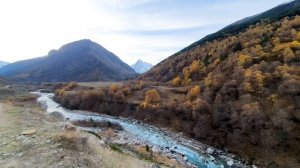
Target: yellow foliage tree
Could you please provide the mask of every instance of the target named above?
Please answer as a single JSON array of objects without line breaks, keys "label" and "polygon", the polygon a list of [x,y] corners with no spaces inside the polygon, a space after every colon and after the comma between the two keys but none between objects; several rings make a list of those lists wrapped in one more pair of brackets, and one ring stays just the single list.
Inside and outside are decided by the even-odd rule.
[{"label": "yellow foliage tree", "polygon": [[274,75],[279,76],[277,77],[285,78],[290,76],[290,72],[293,71],[293,68],[289,66],[286,64],[284,64],[284,65],[276,67],[276,69]]},{"label": "yellow foliage tree", "polygon": [[58,89],[56,92],[57,95],[60,96],[64,96],[66,93],[65,89]]},{"label": "yellow foliage tree", "polygon": [[275,45],[280,44],[280,39],[277,37],[275,37],[272,41],[273,44]]},{"label": "yellow foliage tree", "polygon": [[199,60],[195,60],[191,63],[190,68],[190,73],[199,72],[200,68],[200,61]]},{"label": "yellow foliage tree", "polygon": [[248,63],[252,62],[252,57],[247,55],[243,55],[243,54],[239,56],[238,59],[238,64],[239,66],[243,66]]},{"label": "yellow foliage tree", "polygon": [[216,66],[221,62],[219,58],[217,59],[213,62],[213,65]]},{"label": "yellow foliage tree", "polygon": [[265,77],[262,73],[261,71],[255,71],[255,75],[256,83],[258,87],[259,90],[263,88],[265,81]]},{"label": "yellow foliage tree", "polygon": [[243,85],[244,91],[249,92],[253,92],[254,91],[252,86],[250,82],[244,82]]},{"label": "yellow foliage tree", "polygon": [[247,69],[244,74],[245,79],[246,78],[248,78],[252,77],[252,73],[251,69]]},{"label": "yellow foliage tree", "polygon": [[285,48],[283,52],[284,58],[284,60],[285,62],[289,62],[296,58],[295,53],[294,55],[293,49],[292,51],[290,47],[286,47],[288,48]]},{"label": "yellow foliage tree", "polygon": [[158,104],[160,101],[160,96],[159,92],[155,89],[150,89],[152,90],[147,91],[145,95],[145,102],[149,104]]},{"label": "yellow foliage tree", "polygon": [[200,93],[200,86],[196,85],[197,86],[192,87],[189,91],[186,99],[188,100],[192,100],[196,98]]},{"label": "yellow foliage tree", "polygon": [[110,90],[114,93],[115,93],[119,90],[119,86],[116,84],[112,84],[110,88]]},{"label": "yellow foliage tree", "polygon": [[181,80],[179,76],[175,77],[172,81],[173,86],[179,86],[181,82]]},{"label": "yellow foliage tree", "polygon": [[184,78],[182,82],[184,84],[182,85],[187,85],[191,83],[190,74],[191,76],[191,74],[188,68],[184,68],[183,71]]},{"label": "yellow foliage tree", "polygon": [[300,49],[300,42],[296,41],[293,41],[290,45],[291,48],[294,49]]},{"label": "yellow foliage tree", "polygon": [[211,71],[207,76],[204,81],[204,83],[207,89],[208,88],[213,84],[213,76]]}]

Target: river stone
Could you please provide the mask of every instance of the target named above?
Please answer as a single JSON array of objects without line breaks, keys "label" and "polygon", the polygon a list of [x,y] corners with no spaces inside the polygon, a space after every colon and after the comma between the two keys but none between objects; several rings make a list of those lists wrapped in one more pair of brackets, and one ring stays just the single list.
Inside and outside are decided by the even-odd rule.
[{"label": "river stone", "polygon": [[38,131],[36,129],[32,129],[30,130],[26,130],[21,133],[21,135],[31,135],[36,133]]},{"label": "river stone", "polygon": [[233,162],[234,161],[231,160],[227,161],[227,165],[230,166],[234,165],[233,164]]},{"label": "river stone", "polygon": [[206,152],[209,154],[213,154],[214,153],[214,149],[210,148],[207,148]]},{"label": "river stone", "polygon": [[59,121],[63,122],[65,119],[64,115],[62,113],[58,112],[55,111],[55,112],[50,113],[50,116],[56,120]]}]

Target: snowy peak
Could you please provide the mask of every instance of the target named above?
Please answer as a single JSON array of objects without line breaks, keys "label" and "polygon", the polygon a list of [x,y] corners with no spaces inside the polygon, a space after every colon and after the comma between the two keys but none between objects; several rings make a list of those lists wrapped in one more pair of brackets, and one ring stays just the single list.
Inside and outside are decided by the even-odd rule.
[{"label": "snowy peak", "polygon": [[152,64],[145,62],[140,59],[134,64],[130,66],[136,71],[136,72],[141,74],[151,69],[153,66]]}]

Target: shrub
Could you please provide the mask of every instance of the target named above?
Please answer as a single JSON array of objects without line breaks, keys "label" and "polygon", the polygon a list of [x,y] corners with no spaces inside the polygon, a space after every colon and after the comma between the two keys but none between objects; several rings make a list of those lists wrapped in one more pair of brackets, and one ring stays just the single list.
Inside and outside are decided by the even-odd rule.
[{"label": "shrub", "polygon": [[67,91],[69,91],[73,89],[78,86],[76,82],[71,82],[66,86],[63,88]]},{"label": "shrub", "polygon": [[114,93],[116,93],[119,89],[119,85],[116,84],[112,84],[110,88],[110,90]]},{"label": "shrub", "polygon": [[184,78],[182,82],[183,85],[187,85],[191,83],[190,74],[191,76],[191,74],[188,68],[184,68],[183,71]]},{"label": "shrub", "polygon": [[59,96],[64,96],[66,93],[67,92],[63,89],[59,89],[54,93]]},{"label": "shrub", "polygon": [[142,109],[146,109],[150,107],[149,103],[145,102],[144,102],[140,104],[140,106]]},{"label": "shrub", "polygon": [[243,66],[251,63],[252,61],[252,57],[247,55],[240,55],[238,58],[238,64],[239,66]]},{"label": "shrub", "polygon": [[175,77],[172,81],[172,85],[175,86],[179,86],[181,82],[181,80],[179,76]]},{"label": "shrub", "polygon": [[211,114],[212,110],[211,112],[211,107],[207,101],[199,98],[197,98],[193,103],[193,110],[192,115],[193,113],[193,118],[197,119],[197,117],[198,119],[200,115],[207,114]]},{"label": "shrub", "polygon": [[291,48],[294,49],[300,49],[300,42],[296,41],[293,41],[290,45]]},{"label": "shrub", "polygon": [[145,102],[149,103],[150,104],[158,104],[160,101],[160,96],[159,92],[155,89],[150,89],[152,90],[147,91],[145,97]]},{"label": "shrub", "polygon": [[219,58],[215,60],[214,60],[213,64],[214,66],[218,66],[220,64],[221,60]]},{"label": "shrub", "polygon": [[211,71],[207,76],[204,81],[204,83],[207,89],[208,88],[213,84],[213,76]]},{"label": "shrub", "polygon": [[120,90],[118,90],[115,94],[113,98],[114,101],[117,102],[124,102],[125,101],[125,97],[122,91]]},{"label": "shrub", "polygon": [[135,87],[136,90],[140,90],[144,88],[146,83],[142,80],[141,79]]},{"label": "shrub", "polygon": [[261,71],[255,71],[255,80],[259,90],[261,90],[263,87],[265,83],[265,77],[262,73]]},{"label": "shrub", "polygon": [[192,73],[201,71],[200,70],[200,61],[199,60],[195,60],[191,63],[190,68],[190,72]]},{"label": "shrub", "polygon": [[128,88],[130,87],[126,87],[122,89],[122,91],[125,97],[129,96],[131,93],[130,89]]},{"label": "shrub", "polygon": [[294,53],[291,49],[292,48],[289,47],[285,48],[283,52],[284,58],[284,62],[289,62],[297,58]]},{"label": "shrub", "polygon": [[200,86],[197,85],[195,86],[189,90],[188,94],[187,95],[187,99],[186,97],[187,100],[191,100],[191,101],[197,97],[200,93]]}]

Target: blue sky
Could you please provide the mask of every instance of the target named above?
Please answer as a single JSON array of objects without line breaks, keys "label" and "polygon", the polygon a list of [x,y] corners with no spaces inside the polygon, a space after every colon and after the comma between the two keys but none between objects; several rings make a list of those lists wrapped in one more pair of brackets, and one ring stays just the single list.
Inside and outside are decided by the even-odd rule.
[{"label": "blue sky", "polygon": [[16,61],[45,55],[52,49],[57,49],[64,44],[81,39],[90,39],[100,44],[117,55],[128,64],[132,64],[139,59],[155,64],[183,48],[207,35],[216,31],[231,23],[241,19],[245,17],[257,14],[287,1],[285,0],[172,0],[25,0],[10,0],[8,1],[0,1],[0,20],[1,24],[0,35],[0,60],[12,62]]}]

